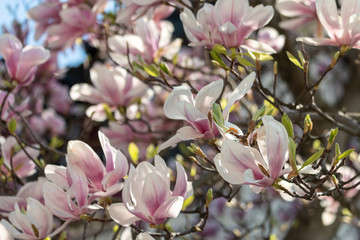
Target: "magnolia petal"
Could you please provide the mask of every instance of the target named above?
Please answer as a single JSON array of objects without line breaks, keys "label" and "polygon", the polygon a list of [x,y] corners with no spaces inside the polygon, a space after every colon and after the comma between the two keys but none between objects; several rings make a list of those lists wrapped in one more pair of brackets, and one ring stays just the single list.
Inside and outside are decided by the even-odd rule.
[{"label": "magnolia petal", "polygon": [[207,116],[213,104],[217,99],[220,95],[223,89],[223,84],[224,84],[222,79],[213,82],[204,87],[200,90],[195,98],[195,107],[205,116]]},{"label": "magnolia petal", "polygon": [[[13,233],[14,231],[17,232],[18,232],[13,226],[9,224],[6,220],[2,219],[0,223],[0,239],[5,240],[13,240],[13,236],[12,238],[10,231],[7,228],[8,228],[12,229]],[[3,223],[4,223],[8,226],[6,227],[5,227]],[[141,238],[144,239],[146,240],[146,238]]]},{"label": "magnolia petal", "polygon": [[63,188],[68,188],[69,186],[67,179],[67,174],[66,167],[62,166],[53,165],[51,164],[47,164],[45,168],[45,175],[47,179],[59,186]]},{"label": "magnolia petal", "polygon": [[108,207],[108,211],[110,216],[114,221],[123,226],[128,226],[137,221],[140,220],[140,219],[128,211],[123,203],[116,203],[118,204],[113,204]]},{"label": "magnolia petal", "polygon": [[299,37],[295,39],[298,41],[303,42],[310,45],[317,46],[328,45],[339,46],[339,43],[331,39],[325,38],[317,38],[303,37]]},{"label": "magnolia petal", "polygon": [[273,117],[269,116],[265,116],[262,118],[266,132],[266,134],[261,136],[258,133],[258,138],[259,148],[261,152],[263,157],[268,163],[270,172],[269,172],[271,179],[277,179],[279,176],[279,174],[288,158],[288,135],[286,130],[284,126],[280,122],[276,121]]},{"label": "magnolia petal", "polygon": [[230,169],[225,165],[223,164],[225,163],[221,156],[220,152],[219,154],[218,153],[214,158],[214,162],[217,170],[221,177],[227,182],[233,184],[243,184],[245,181],[243,177],[240,172],[230,168]]},{"label": "magnolia petal", "polygon": [[152,217],[154,214],[164,201],[166,200],[169,189],[167,189],[167,185],[165,181],[162,177],[155,173],[149,173],[146,178],[143,189],[142,200],[143,203],[147,208],[151,215]]},{"label": "magnolia petal", "polygon": [[67,148],[68,164],[78,166],[85,174],[88,179],[94,184],[101,189],[101,182],[104,176],[104,172],[105,170],[104,166],[102,162],[98,156],[89,145],[81,141],[73,140],[75,141],[69,141]]},{"label": "magnolia petal", "polygon": [[27,211],[27,216],[32,218],[31,219],[31,223],[35,225],[39,232],[39,238],[46,238],[47,236],[51,231],[53,227],[53,216],[49,209],[43,205],[38,201],[32,198],[28,198],[27,200],[28,204]]},{"label": "magnolia petal", "polygon": [[246,78],[244,78],[234,91],[231,94],[228,98],[228,101],[223,111],[223,116],[225,120],[228,120],[230,109],[234,104],[237,101],[243,97],[251,88],[254,82],[256,75],[256,73],[255,72],[251,72]]},{"label": "magnolia petal", "polygon": [[180,120],[186,120],[186,116],[184,116],[184,113],[179,110],[177,106],[178,103],[182,102],[186,102],[192,104],[190,105],[194,105],[194,100],[191,92],[189,88],[182,86],[178,86],[180,87],[174,87],[173,91],[172,91],[166,99],[164,105],[164,112],[165,116],[171,119]]},{"label": "magnolia petal", "polygon": [[15,77],[17,66],[19,59],[22,47],[22,45],[20,41],[14,36],[10,34],[2,34],[0,37],[0,54],[3,58],[5,60],[6,64],[9,74],[11,77]]},{"label": "magnolia petal", "polygon": [[89,191],[87,178],[81,168],[75,165],[70,165],[67,167],[68,173],[68,177],[70,177],[72,181],[72,183],[70,187],[75,196],[77,203],[79,207],[85,206],[87,203],[87,198]]},{"label": "magnolia petal", "polygon": [[185,171],[182,165],[178,162],[176,162],[177,174],[176,182],[172,196],[180,196],[184,197],[186,193],[187,187],[187,176]]},{"label": "magnolia petal", "polygon": [[246,39],[241,45],[241,47],[245,49],[253,52],[257,52],[269,54],[273,54],[277,52],[271,47],[265,43],[261,42],[251,39]]},{"label": "magnolia petal", "polygon": [[163,223],[166,219],[170,217],[172,218],[176,218],[180,212],[184,201],[184,198],[179,196],[173,197],[173,196],[169,198],[168,197],[167,201],[162,204],[157,210],[153,216],[153,219],[155,224],[159,224]]},{"label": "magnolia petal", "polygon": [[336,2],[332,0],[316,0],[316,5],[317,15],[322,25],[326,30],[330,37],[332,38],[334,32],[340,29],[338,17],[338,10],[336,4]]},{"label": "magnolia petal", "polygon": [[81,84],[76,84],[70,88],[70,96],[72,100],[76,101],[80,101],[96,104],[100,102],[104,102],[104,100],[103,96],[99,93],[97,89],[90,85],[85,83],[79,83]]}]

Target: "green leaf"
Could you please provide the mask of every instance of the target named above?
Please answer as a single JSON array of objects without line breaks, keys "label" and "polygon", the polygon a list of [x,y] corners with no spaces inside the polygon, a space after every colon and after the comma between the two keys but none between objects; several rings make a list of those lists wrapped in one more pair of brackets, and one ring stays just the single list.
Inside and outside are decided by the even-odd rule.
[{"label": "green leaf", "polygon": [[227,66],[226,65],[221,58],[221,57],[216,51],[212,50],[211,49],[210,54],[213,60],[211,61],[215,66],[223,68],[227,70],[230,68]]},{"label": "green leaf", "polygon": [[254,67],[254,65],[246,59],[238,55],[236,55],[236,58],[241,65],[246,66]]},{"label": "green leaf", "polygon": [[336,129],[331,129],[328,141],[327,149],[330,149],[333,144],[336,137],[338,133],[338,128],[334,128]]},{"label": "green leaf", "polygon": [[156,66],[157,65],[151,64],[152,65],[144,64],[143,66],[145,71],[151,76],[156,77],[158,77],[160,75],[159,71]]},{"label": "green leaf", "polygon": [[214,102],[212,109],[212,113],[213,119],[218,126],[222,128],[225,128],[225,122],[223,117],[221,108],[219,104],[215,103]]},{"label": "green leaf", "polygon": [[147,147],[146,152],[146,157],[147,159],[151,159],[154,158],[157,153],[158,149],[158,146],[154,147],[156,146],[153,144],[151,144]]},{"label": "green leaf", "polygon": [[4,158],[2,156],[0,159],[0,168],[2,166],[4,162]]},{"label": "green leaf", "polygon": [[128,150],[131,160],[136,164],[138,164],[139,156],[139,149],[135,143],[133,142],[131,142],[128,146]]},{"label": "green leaf", "polygon": [[336,165],[340,159],[339,158],[341,154],[340,148],[338,143],[336,143],[335,146],[335,158],[334,165]]},{"label": "green leaf", "polygon": [[207,192],[206,203],[206,207],[210,207],[209,206],[213,199],[213,192],[212,188],[209,188]]},{"label": "green leaf", "polygon": [[251,52],[255,55],[256,59],[257,59],[261,61],[268,61],[273,60],[273,57],[271,55],[263,53],[253,52]]},{"label": "green leaf", "polygon": [[136,70],[144,70],[144,68],[136,62],[134,61],[133,60],[132,65],[135,71]]},{"label": "green leaf", "polygon": [[303,69],[303,66],[301,64],[290,52],[286,51],[288,57],[290,61],[300,68]]},{"label": "green leaf", "polygon": [[160,62],[159,65],[160,69],[165,73],[168,75],[172,75],[169,69],[168,68],[167,64],[163,62]]},{"label": "green leaf", "polygon": [[313,123],[309,114],[307,114],[304,120],[304,134],[308,133],[306,132],[311,132],[311,131],[313,127]]},{"label": "green leaf", "polygon": [[340,160],[345,158],[349,156],[354,150],[353,148],[351,149],[349,149],[342,153],[338,158]]},{"label": "green leaf", "polygon": [[284,113],[282,117],[282,123],[284,126],[289,136],[289,137],[293,138],[294,134],[293,127],[293,125],[290,119],[286,113]]},{"label": "green leaf", "polygon": [[17,124],[16,120],[13,118],[12,117],[8,124],[8,129],[11,134],[14,134],[16,130],[17,126]]},{"label": "green leaf", "polygon": [[324,149],[321,149],[315,153],[307,159],[298,171],[299,171],[305,167],[311,164],[321,157],[324,151]]},{"label": "green leaf", "polygon": [[298,173],[297,167],[296,156],[296,144],[293,139],[289,137],[289,156],[290,164],[294,173]]},{"label": "green leaf", "polygon": [[195,197],[194,195],[190,196],[189,198],[185,199],[182,207],[182,210],[186,210],[187,207],[190,206],[193,201],[194,201]]},{"label": "green leaf", "polygon": [[265,105],[263,106],[258,110],[257,110],[253,116],[252,120],[255,121],[256,121],[265,114],[266,110],[266,106]]},{"label": "green leaf", "polygon": [[116,121],[113,115],[112,111],[109,106],[108,104],[104,103],[103,106],[103,108],[108,120],[111,121]]},{"label": "green leaf", "polygon": [[301,66],[304,66],[305,60],[300,50],[298,50],[298,54],[301,64]]},{"label": "green leaf", "polygon": [[215,44],[213,48],[212,49],[216,52],[220,54],[227,55],[227,51],[225,47],[223,45],[219,44]]}]

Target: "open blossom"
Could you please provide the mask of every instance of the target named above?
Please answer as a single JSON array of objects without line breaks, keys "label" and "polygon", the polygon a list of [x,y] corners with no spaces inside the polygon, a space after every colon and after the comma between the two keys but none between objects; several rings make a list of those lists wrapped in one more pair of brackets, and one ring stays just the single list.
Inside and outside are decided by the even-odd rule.
[{"label": "open blossom", "polygon": [[187,181],[187,176],[185,171],[181,164],[177,162],[177,174],[176,183],[173,191],[170,190],[170,177],[168,169],[163,159],[158,154],[155,158],[155,167],[148,162],[141,162],[136,168],[132,167],[130,171],[129,176],[125,181],[125,185],[122,194],[123,203],[113,204],[108,208],[111,218],[121,225],[127,226],[138,220],[143,220],[152,224],[161,224],[169,217],[175,218],[179,214],[185,199],[191,196],[192,192],[192,187],[191,183]]},{"label": "open blossom", "polygon": [[[1,143],[1,152],[4,159],[4,166],[1,166],[1,170],[6,174],[11,174],[8,169],[14,169],[15,174],[20,178],[27,177],[33,175],[36,171],[35,167],[35,163],[28,156],[28,155],[34,159],[38,158],[40,151],[31,147],[24,147],[25,151],[21,149],[17,142],[15,138],[10,136],[5,139],[5,141]],[[15,150],[20,149],[17,151]]]},{"label": "open blossom", "polygon": [[[215,137],[219,132],[213,121],[209,121],[208,115],[214,103],[221,94],[223,87],[223,80],[220,79],[214,82],[213,82],[202,88],[194,99],[190,89],[184,86],[175,87],[166,100],[164,106],[164,112],[167,117],[171,119],[186,121],[190,126],[186,126],[179,129],[175,135],[167,141],[160,145],[158,151],[160,151],[170,146],[183,141],[202,138],[211,139]],[[246,77],[230,95],[228,98],[227,104],[223,111],[223,117],[227,122],[231,106],[238,100],[243,97],[252,86],[256,74],[253,72]],[[240,133],[241,129],[236,128]]]},{"label": "open blossom", "polygon": [[255,148],[247,146],[232,140],[225,140],[221,148],[221,153],[215,156],[214,160],[217,170],[224,180],[232,184],[249,184],[256,193],[264,187],[272,186],[277,179],[284,174],[288,170],[283,170],[283,167],[288,158],[288,135],[283,125],[270,116],[265,116],[261,119],[265,125],[254,131],[253,135],[257,135],[257,143],[259,150]]},{"label": "open blossom", "polygon": [[45,173],[47,178],[58,185],[66,188],[71,185],[65,183],[68,182],[67,168],[76,167],[80,169],[86,177],[90,193],[93,193],[95,197],[103,197],[112,195],[118,192],[122,189],[123,183],[119,181],[122,180],[127,174],[129,168],[127,160],[121,152],[112,147],[108,139],[103,133],[99,132],[99,139],[106,159],[106,167],[98,156],[90,146],[81,141],[69,141],[67,149],[67,168],[49,164],[46,166]]},{"label": "open blossom", "polygon": [[47,30],[49,26],[59,23],[61,20],[59,13],[62,8],[62,3],[58,0],[47,0],[47,1],[32,8],[28,11],[28,17],[37,22],[36,23],[35,30],[36,28],[35,36],[35,40],[38,40]]},{"label": "open blossom", "polygon": [[9,218],[10,223],[5,220],[1,220],[1,224],[3,224],[12,235],[14,237],[18,239],[27,239],[31,240],[42,239],[46,238],[51,232],[53,228],[53,216],[49,209],[43,205],[38,201],[32,198],[28,198],[27,201],[26,212],[24,209],[20,209],[19,205],[15,202],[15,211],[10,213]]},{"label": "open blossom", "polygon": [[[173,7],[169,7],[164,5],[160,5],[163,0],[123,0],[122,2],[125,6],[117,15],[116,21],[119,23],[126,23],[137,20],[147,14],[151,10],[155,9],[153,13],[156,16],[160,16],[163,18],[172,13],[174,9]],[[179,1],[169,0],[166,2],[175,6],[183,6],[177,2]],[[191,5],[188,0],[184,0],[185,4]]]},{"label": "open blossom", "polygon": [[222,44],[228,48],[234,47],[237,48],[241,47],[253,51],[257,51],[271,53],[275,52],[272,48],[265,44],[251,39],[247,39],[251,33],[265,26],[271,19],[274,13],[273,8],[269,6],[258,5],[254,7],[249,6],[248,0],[224,0],[216,2],[215,6],[207,3],[198,11],[196,19],[194,15],[187,7],[180,15],[180,17],[183,23],[185,32],[191,42],[190,46],[202,46],[211,47],[216,44]]},{"label": "open blossom", "polygon": [[93,86],[86,83],[75,84],[71,89],[69,94],[74,101],[82,101],[94,104],[99,104],[98,106],[90,107],[88,111],[90,117],[94,111],[98,114],[91,117],[98,121],[103,121],[106,119],[106,115],[103,109],[103,103],[107,104],[110,108],[122,106],[126,107],[136,98],[141,98],[147,90],[147,87],[138,79],[130,74],[128,74],[126,70],[120,67],[107,67],[104,65],[96,64],[90,71],[90,75]]},{"label": "open blossom", "polygon": [[164,21],[156,22],[151,19],[146,19],[142,18],[135,23],[134,30],[134,34],[116,35],[109,38],[109,46],[112,51],[111,57],[120,64],[126,64],[128,61],[127,56],[128,52],[131,56],[135,57],[139,54],[148,64],[158,60],[160,57],[165,56],[171,57],[178,52],[181,46],[181,40],[177,39],[171,42],[172,34],[174,31],[174,27],[172,23],[168,21]]},{"label": "open blossom", "polygon": [[316,3],[316,9],[319,20],[326,31],[329,37],[330,38],[317,38],[301,37],[297,38],[297,41],[301,41],[308,44],[317,46],[320,45],[332,45],[340,47],[343,46],[360,49],[360,17],[359,19],[360,11],[360,0],[344,0],[342,3],[340,16],[339,17],[337,6],[335,0],[317,0]]},{"label": "open blossom", "polygon": [[276,0],[276,10],[282,15],[291,18],[291,19],[280,22],[279,25],[282,28],[290,30],[293,30],[306,24],[307,23],[314,22],[318,21],[315,4],[316,0]]},{"label": "open blossom", "polygon": [[101,208],[100,206],[90,203],[94,200],[89,194],[88,180],[81,168],[77,166],[68,166],[66,170],[66,182],[60,183],[69,187],[65,188],[56,184],[52,182],[45,182],[43,185],[43,191],[46,208],[47,206],[53,214],[63,220],[66,220],[68,224],[70,221],[79,220],[82,214],[91,214],[96,210]]},{"label": "open blossom", "polygon": [[35,77],[38,66],[46,62],[50,57],[50,52],[42,47],[36,46],[27,46],[23,48],[22,44],[17,38],[12,35],[8,34],[2,34],[0,37],[0,54],[5,61],[6,65],[9,75],[13,81],[17,82],[20,86],[26,86],[32,83]]},{"label": "open blossom", "polygon": [[266,43],[268,45],[278,52],[281,51],[284,46],[285,42],[285,36],[283,35],[279,35],[279,32],[275,29],[270,27],[267,27],[260,29],[258,32],[257,40],[260,42]]},{"label": "open blossom", "polygon": [[76,39],[93,30],[97,27],[97,14],[102,11],[108,0],[98,0],[92,8],[86,4],[81,4],[73,6],[70,6],[60,11],[61,23],[51,25],[48,29],[49,38],[48,39],[48,47],[52,49],[59,49],[66,48],[72,46]]},{"label": "open blossom", "polygon": [[11,120],[11,118],[13,118],[17,119],[18,117],[15,112],[13,112],[10,108],[10,106],[17,112],[23,113],[27,111],[25,111],[28,107],[29,102],[29,98],[28,98],[24,100],[19,104],[17,105],[15,102],[15,95],[11,93],[9,94],[8,92],[0,90],[0,102],[1,104],[4,100],[5,101],[1,114],[0,118],[5,121],[7,122]]}]

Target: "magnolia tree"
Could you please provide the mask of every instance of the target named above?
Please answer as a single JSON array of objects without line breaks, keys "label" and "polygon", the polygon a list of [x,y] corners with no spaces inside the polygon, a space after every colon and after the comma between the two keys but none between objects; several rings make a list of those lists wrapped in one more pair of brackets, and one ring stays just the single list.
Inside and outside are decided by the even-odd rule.
[{"label": "magnolia tree", "polygon": [[[360,222],[359,188],[360,182],[360,108],[359,99],[360,0],[278,0],[258,1],[238,0],[135,0],[111,1],[114,7],[108,10],[108,0],[45,0],[28,9],[28,20],[22,24],[16,22],[0,36],[0,124],[1,128],[0,191],[0,239],[176,239],[346,239],[358,239]],[[66,69],[58,69],[57,53],[80,44],[93,52],[82,66],[87,77],[65,82]],[[44,39],[42,46],[28,45],[28,35],[30,22],[35,23],[35,39]],[[170,15],[179,17],[178,24],[168,21]],[[179,28],[184,28],[184,38],[174,38],[179,35]]]}]

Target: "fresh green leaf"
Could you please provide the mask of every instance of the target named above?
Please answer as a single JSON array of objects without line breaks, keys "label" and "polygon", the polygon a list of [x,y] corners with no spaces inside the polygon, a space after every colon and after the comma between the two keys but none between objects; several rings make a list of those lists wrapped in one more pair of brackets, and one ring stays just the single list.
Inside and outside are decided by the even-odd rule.
[{"label": "fresh green leaf", "polygon": [[301,66],[304,66],[305,60],[305,59],[302,54],[300,50],[298,50],[298,56],[300,60],[301,64]]},{"label": "fresh green leaf", "polygon": [[256,121],[265,114],[266,108],[265,104],[264,106],[263,106],[258,110],[257,110],[253,116],[252,120],[255,121]]},{"label": "fresh green leaf", "polygon": [[313,127],[313,123],[309,114],[307,114],[304,120],[304,134],[308,133],[309,131],[310,133]]},{"label": "fresh green leaf", "polygon": [[286,51],[288,57],[290,61],[300,68],[303,69],[303,66],[301,64],[290,52]]},{"label": "fresh green leaf", "polygon": [[158,77],[160,75],[159,71],[156,66],[157,65],[151,64],[152,65],[144,64],[143,66],[145,71],[151,76],[156,77]]},{"label": "fresh green leaf", "polygon": [[298,171],[299,171],[305,167],[311,164],[317,160],[321,157],[324,151],[324,149],[321,149],[315,153],[307,159]]},{"label": "fresh green leaf", "polygon": [[210,207],[209,206],[213,199],[213,192],[212,188],[209,188],[207,192],[206,202],[205,206],[206,204],[206,207]]},{"label": "fresh green leaf", "polygon": [[289,137],[293,138],[294,134],[293,127],[293,125],[290,119],[286,113],[284,113],[282,117],[282,123],[284,126],[289,136]]},{"label": "fresh green leaf", "polygon": [[289,156],[290,164],[294,173],[297,173],[298,172],[296,158],[296,144],[293,139],[289,137]]},{"label": "fresh green leaf", "polygon": [[230,68],[227,66],[226,65],[221,58],[221,57],[216,51],[212,50],[211,49],[210,54],[213,60],[211,61],[215,66],[223,68],[227,70]]},{"label": "fresh green leaf", "polygon": [[163,62],[160,62],[159,65],[160,69],[165,73],[168,75],[172,75],[169,69],[168,68],[167,64]]},{"label": "fresh green leaf", "polygon": [[225,47],[223,45],[219,44],[215,44],[213,48],[212,49],[216,52],[220,54],[227,55],[227,51]]},{"label": "fresh green leaf", "polygon": [[212,109],[212,113],[213,119],[218,126],[222,128],[225,128],[225,122],[223,117],[221,108],[219,104],[215,103],[214,102]]},{"label": "fresh green leaf", "polygon": [[130,144],[128,146],[128,150],[131,160],[136,164],[138,164],[139,156],[139,149],[135,143],[134,142],[130,142]]},{"label": "fresh green leaf", "polygon": [[342,153],[338,158],[340,160],[345,158],[349,156],[354,150],[353,148],[351,149],[349,149]]},{"label": "fresh green leaf", "polygon": [[241,65],[246,66],[254,67],[254,65],[246,59],[238,55],[236,55],[236,58]]},{"label": "fresh green leaf", "polygon": [[14,134],[16,130],[17,126],[17,122],[16,122],[15,118],[11,118],[11,119],[8,124],[8,129],[11,134]]}]

